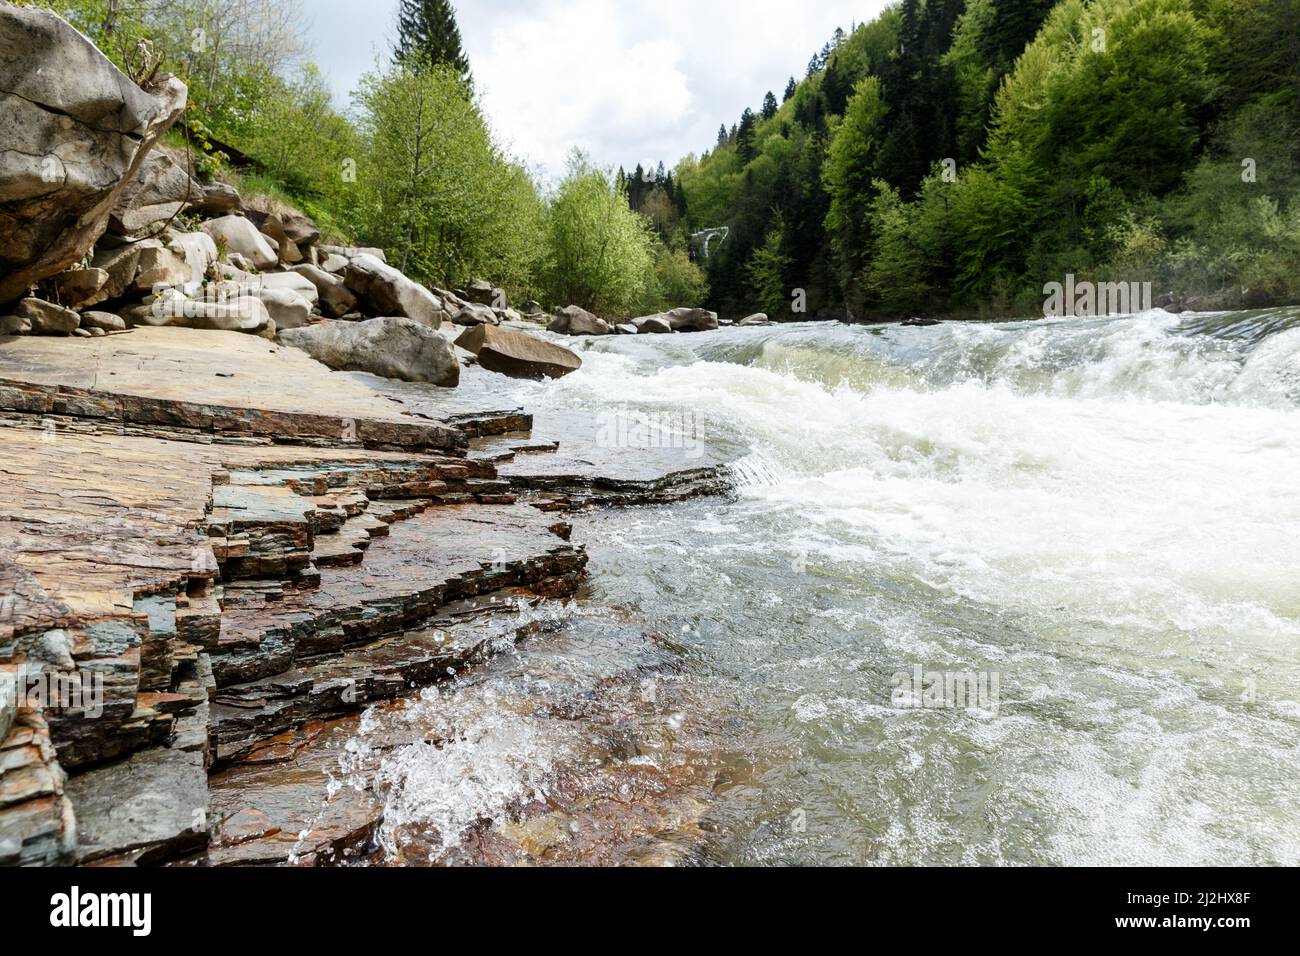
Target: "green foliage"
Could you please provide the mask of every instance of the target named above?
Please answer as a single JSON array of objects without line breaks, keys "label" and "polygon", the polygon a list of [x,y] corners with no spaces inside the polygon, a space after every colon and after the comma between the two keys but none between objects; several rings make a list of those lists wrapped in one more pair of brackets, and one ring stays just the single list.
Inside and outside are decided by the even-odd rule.
[{"label": "green foliage", "polygon": [[521,169],[507,160],[494,145],[485,119],[471,99],[467,85],[452,67],[407,61],[363,78],[355,98],[360,124],[355,183],[346,192],[345,201],[359,232],[391,253],[396,266],[425,281],[453,284],[481,276],[516,292],[528,284],[539,255],[535,238],[542,220],[542,204],[531,181]]},{"label": "green foliage", "polygon": [[358,148],[356,132],[351,125],[332,108],[329,88],[315,65],[308,64],[291,82],[275,82],[254,109],[247,133],[240,145],[259,162],[264,173],[279,181],[292,194],[320,199],[335,198],[342,158],[355,156]]},{"label": "green foliage", "polygon": [[879,152],[887,109],[884,102],[879,78],[867,76],[858,82],[848,103],[843,121],[835,124],[822,173],[831,204],[824,223],[832,246],[843,268],[841,280],[846,289],[852,287],[867,247],[867,210],[873,198],[873,180],[879,171]]},{"label": "green foliage", "polygon": [[747,273],[754,290],[755,300],[763,311],[774,317],[786,310],[790,303],[787,275],[792,267],[792,259],[783,252],[785,241],[785,226],[782,217],[778,214],[761,247],[756,250],[747,268]]},{"label": "green foliage", "polygon": [[593,167],[584,155],[575,150],[566,175],[551,198],[544,222],[549,260],[546,265],[545,286],[552,302],[574,304],[604,315],[628,315],[646,300],[648,278],[652,275],[654,238],[650,222],[630,208],[624,195],[616,187],[612,173]]},{"label": "green foliage", "polygon": [[656,244],[653,255],[652,271],[647,280],[642,302],[637,311],[643,314],[650,314],[669,310],[681,306],[696,306],[705,301],[708,293],[708,285],[706,275],[690,258],[686,251],[681,249],[671,249],[661,244]]}]

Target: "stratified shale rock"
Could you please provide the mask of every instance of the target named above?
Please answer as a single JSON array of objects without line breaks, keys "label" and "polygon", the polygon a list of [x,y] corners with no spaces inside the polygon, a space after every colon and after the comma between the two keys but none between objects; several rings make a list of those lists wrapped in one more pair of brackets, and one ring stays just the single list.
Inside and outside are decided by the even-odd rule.
[{"label": "stratified shale rock", "polygon": [[[477,671],[514,642],[534,635],[580,587],[588,560],[570,522],[551,514],[602,501],[635,504],[721,489],[715,460],[685,445],[644,456],[590,434],[592,421],[556,419],[534,440],[530,414],[494,405],[493,372],[474,366],[468,390],[450,390],[331,371],[299,351],[237,333],[141,328],[98,338],[10,338],[0,341],[0,864],[150,865],[183,860],[218,865],[345,862],[373,854],[385,807],[370,790],[344,790],[322,805],[319,783],[337,763],[339,739],[362,708],[397,706],[418,688]],[[636,829],[617,803],[598,800],[596,818]],[[416,848],[430,835],[414,831],[401,838]],[[520,845],[541,846],[537,834],[524,828]],[[83,325],[115,328],[92,315]]]},{"label": "stratified shale rock", "polygon": [[132,179],[157,139],[177,120],[186,105],[186,87],[173,77],[163,77],[153,91],[141,90],[78,32],[59,17],[42,9],[0,5],[0,203],[0,303],[11,301],[37,281],[67,269],[85,256],[103,233],[124,186]]}]

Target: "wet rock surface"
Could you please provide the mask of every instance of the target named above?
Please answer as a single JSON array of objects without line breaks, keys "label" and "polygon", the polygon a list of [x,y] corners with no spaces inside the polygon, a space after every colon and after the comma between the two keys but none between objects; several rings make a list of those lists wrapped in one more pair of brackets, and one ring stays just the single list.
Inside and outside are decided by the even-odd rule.
[{"label": "wet rock surface", "polygon": [[[383,747],[356,741],[373,716],[424,706],[420,688],[476,681],[518,646],[544,646],[563,607],[581,589],[587,557],[572,524],[553,515],[599,501],[645,503],[721,487],[711,460],[689,471],[617,470],[618,450],[597,459],[581,422],[556,423],[549,434],[531,435],[532,416],[522,409],[493,408],[492,372],[475,367],[477,387],[457,392],[328,371],[298,352],[238,334],[153,329],[89,340],[8,339],[0,347],[0,686],[0,862],[150,865],[185,859],[219,865],[368,862],[670,861],[666,848],[635,850],[649,826],[683,830],[682,846],[695,847],[710,782],[678,768],[632,768],[622,733],[603,728],[613,716],[593,712],[570,762],[546,764],[547,781],[566,781],[565,802],[547,810],[516,793],[491,804],[489,829],[432,822],[393,803],[397,771],[379,758],[388,748],[421,747],[436,735],[414,711]],[[627,834],[617,846],[568,837],[548,845],[548,832],[576,815]],[[637,681],[645,636],[623,628],[626,656],[601,679]],[[494,724],[485,698],[461,731],[488,741]],[[630,809],[615,795],[626,785],[640,795]],[[581,774],[614,766],[599,785]],[[602,699],[598,680],[579,696]]]},{"label": "wet rock surface", "polygon": [[749,759],[729,746],[736,728],[718,720],[719,707],[677,676],[681,653],[671,641],[646,630],[636,618],[578,609],[556,615],[524,611],[496,624],[500,652],[484,665],[412,697],[371,709],[364,716],[309,725],[211,778],[214,814],[235,826],[249,820],[260,835],[214,847],[203,858],[212,865],[670,865],[707,860],[719,790],[740,787],[753,772]]}]

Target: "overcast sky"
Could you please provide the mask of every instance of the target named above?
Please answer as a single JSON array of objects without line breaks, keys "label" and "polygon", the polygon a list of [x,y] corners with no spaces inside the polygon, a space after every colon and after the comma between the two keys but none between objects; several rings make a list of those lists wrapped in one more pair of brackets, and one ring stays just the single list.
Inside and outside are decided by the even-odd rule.
[{"label": "overcast sky", "polygon": [[[714,144],[719,123],[734,124],[746,105],[757,110],[768,88],[780,97],[790,74],[801,79],[811,56],[840,28],[875,18],[887,0],[594,0],[457,0],[458,20],[481,100],[500,142],[545,176],[560,172],[571,146],[581,146],[598,164],[628,167],[662,160],[670,167],[687,152],[700,153]],[[378,55],[388,56],[397,0],[307,0],[314,57],[329,79],[341,104]]]}]

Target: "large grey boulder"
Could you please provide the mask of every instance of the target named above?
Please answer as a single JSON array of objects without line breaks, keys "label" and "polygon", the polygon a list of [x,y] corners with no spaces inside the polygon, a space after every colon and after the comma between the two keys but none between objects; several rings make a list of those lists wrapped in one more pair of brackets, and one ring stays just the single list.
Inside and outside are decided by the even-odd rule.
[{"label": "large grey boulder", "polygon": [[59,273],[47,281],[48,287],[53,290],[54,296],[59,303],[74,310],[79,310],[98,303],[107,298],[104,290],[110,278],[105,270],[93,268],[74,269]]},{"label": "large grey boulder", "polygon": [[742,319],[736,323],[736,327],[748,327],[769,326],[774,324],[770,319],[767,314],[761,313],[756,313]]},{"label": "large grey boulder", "polygon": [[269,336],[274,334],[276,327],[264,303],[258,298],[251,296],[200,298],[188,298],[177,290],[169,289],[157,296],[148,296],[142,304],[126,308],[119,314],[127,326],[170,326],[205,330],[234,331]]},{"label": "large grey boulder", "polygon": [[582,308],[571,305],[558,309],[556,318],[548,325],[548,331],[576,336],[583,335],[605,335],[612,334],[612,328],[607,322]]},{"label": "large grey boulder", "polygon": [[203,184],[193,177],[188,169],[166,152],[157,149],[148,155],[135,174],[123,188],[110,218],[110,227],[119,235],[132,235],[145,231],[155,224],[169,221],[179,212],[187,208],[210,215],[220,215],[238,207],[241,198],[234,188],[221,183]]},{"label": "large grey boulder", "polygon": [[385,253],[382,249],[373,247],[348,247],[331,244],[322,244],[318,247],[321,254],[328,256],[336,255],[349,261],[363,255],[369,255],[385,263],[387,262]]},{"label": "large grey boulder", "polygon": [[95,311],[82,312],[80,318],[80,328],[108,332],[123,331],[126,327],[124,320],[119,316],[111,313]]},{"label": "large grey boulder", "polygon": [[0,4],[0,178],[0,303],[14,300],[33,283],[68,269],[85,256],[103,233],[124,185],[131,180],[160,136],[175,122],[186,106],[186,87],[172,76],[163,76],[148,93],[137,86],[76,30],[59,17],[42,9]]},{"label": "large grey boulder", "polygon": [[485,369],[512,377],[529,379],[560,378],[580,368],[582,364],[581,358],[570,350],[523,333],[490,325],[479,325],[465,331],[456,341],[456,346],[478,356],[479,364]]},{"label": "large grey boulder", "polygon": [[30,334],[32,327],[30,319],[14,315],[0,315],[0,336],[19,335]]},{"label": "large grey boulder", "polygon": [[103,301],[117,299],[125,295],[133,286],[138,272],[142,253],[149,249],[157,250],[165,248],[159,239],[147,239],[139,242],[106,248],[97,249],[92,259],[91,266],[105,272],[108,277],[107,281],[100,291]]},{"label": "large grey boulder", "polygon": [[491,307],[495,309],[502,309],[506,307],[506,296],[503,290],[484,280],[473,280],[466,289],[467,297],[470,302]]},{"label": "large grey boulder", "polygon": [[696,332],[717,330],[719,326],[717,313],[700,308],[678,308],[662,314],[662,318],[667,320],[674,332]]},{"label": "large grey boulder", "polygon": [[307,328],[288,330],[279,335],[282,343],[302,350],[321,363],[336,370],[367,372],[382,377],[454,388],[459,383],[460,367],[451,343],[439,333],[425,325],[406,318],[387,317],[358,322],[328,321]]},{"label": "large grey boulder", "polygon": [[20,300],[13,308],[13,314],[30,321],[32,334],[43,335],[68,335],[79,327],[80,319],[77,313],[71,310],[46,301],[34,298]]},{"label": "large grey boulder", "polygon": [[[165,288],[184,290],[188,286],[195,282],[193,270],[184,255],[165,247],[145,246],[140,249],[134,278],[127,291],[139,294],[156,294]],[[199,280],[203,279],[200,272]]]},{"label": "large grey boulder", "polygon": [[667,319],[660,316],[650,316],[636,320],[633,324],[639,334],[670,334],[674,331]]},{"label": "large grey boulder", "polygon": [[462,306],[452,315],[451,320],[454,324],[461,326],[492,325],[499,324],[499,316],[491,307],[474,303],[467,303]]},{"label": "large grey boulder", "polygon": [[373,311],[385,316],[398,316],[408,318],[435,329],[448,317],[439,298],[421,285],[373,255],[361,254],[351,259],[344,278],[347,288],[368,305]]},{"label": "large grey boulder", "polygon": [[262,290],[292,291],[314,305],[319,301],[319,293],[316,286],[307,277],[295,272],[265,273],[257,275],[236,274],[235,277],[240,281],[244,288],[258,293]]},{"label": "large grey boulder", "polygon": [[334,318],[340,318],[353,312],[357,303],[356,297],[350,292],[341,278],[311,264],[302,264],[294,267],[293,272],[311,283],[316,289],[319,303],[323,313]]},{"label": "large grey boulder", "polygon": [[189,282],[202,282],[218,260],[218,251],[212,236],[203,232],[173,234],[169,237],[168,248],[185,258],[189,271]]},{"label": "large grey boulder", "polygon": [[305,326],[309,321],[312,314],[312,303],[296,291],[284,288],[261,288],[254,294],[263,303],[278,329],[293,329]]},{"label": "large grey boulder", "polygon": [[237,254],[244,257],[258,269],[270,269],[279,263],[279,254],[251,221],[241,216],[231,215],[205,222],[201,228],[216,240],[219,246],[224,244],[226,252]]}]

